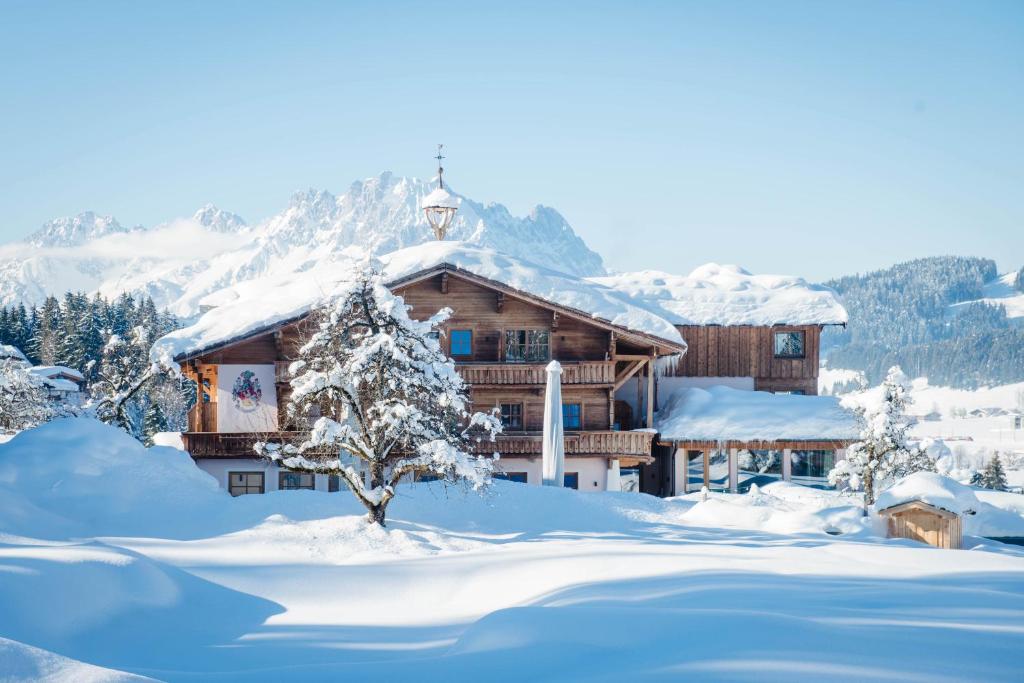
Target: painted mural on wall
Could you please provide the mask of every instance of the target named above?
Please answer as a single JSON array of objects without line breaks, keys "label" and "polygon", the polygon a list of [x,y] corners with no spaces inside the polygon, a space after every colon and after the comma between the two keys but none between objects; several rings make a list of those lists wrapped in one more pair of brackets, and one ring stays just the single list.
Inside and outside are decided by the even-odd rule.
[{"label": "painted mural on wall", "polygon": [[277,429],[277,406],[274,371],[274,365],[219,365],[218,370],[218,429],[222,432],[256,432],[273,431]]}]

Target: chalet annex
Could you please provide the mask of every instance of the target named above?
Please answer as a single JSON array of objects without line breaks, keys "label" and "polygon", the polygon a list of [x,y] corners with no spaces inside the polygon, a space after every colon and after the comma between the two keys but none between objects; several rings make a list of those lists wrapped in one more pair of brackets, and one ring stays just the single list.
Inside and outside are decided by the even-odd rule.
[{"label": "chalet annex", "polygon": [[[502,477],[535,485],[541,482],[541,438],[546,364],[553,359],[561,362],[567,485],[582,491],[637,490],[663,496],[708,488],[737,491],[778,478],[824,486],[826,473],[858,433],[854,419],[831,397],[817,397],[819,339],[823,326],[845,324],[847,315],[832,291],[794,278],[751,275],[735,267],[705,266],[686,278],[650,272],[604,278],[581,278],[549,270],[490,250],[455,242],[438,241],[397,251],[381,258],[389,286],[412,307],[412,316],[423,319],[448,306],[453,312],[441,333],[441,343],[470,387],[473,409],[498,408],[505,430],[496,443],[481,446],[486,452],[499,451]],[[204,302],[209,308],[194,325],[167,335],[154,346],[154,359],[174,359],[199,388],[182,446],[233,495],[288,489],[338,490],[340,482],[330,477],[285,471],[254,455],[253,443],[263,440],[300,440],[303,436],[282,411],[289,392],[287,369],[302,341],[307,313],[327,296],[352,261],[332,256],[305,273],[240,285]]]}]

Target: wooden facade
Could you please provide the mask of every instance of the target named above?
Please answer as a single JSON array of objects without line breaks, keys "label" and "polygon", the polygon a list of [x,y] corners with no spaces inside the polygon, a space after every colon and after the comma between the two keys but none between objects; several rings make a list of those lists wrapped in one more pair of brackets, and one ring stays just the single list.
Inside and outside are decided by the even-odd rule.
[{"label": "wooden facade", "polygon": [[888,538],[902,538],[920,541],[939,548],[958,549],[962,548],[962,520],[957,514],[920,501],[911,501],[879,511],[879,515],[885,519],[887,524]]},{"label": "wooden facade", "polygon": [[[547,363],[553,358],[562,364],[562,404],[578,406],[579,428],[566,430],[566,457],[596,457],[621,460],[628,465],[650,461],[653,433],[627,431],[653,422],[653,400],[646,415],[635,416],[629,409],[616,414],[615,391],[633,376],[651,373],[657,355],[683,353],[685,346],[623,328],[570,308],[562,307],[449,266],[441,266],[391,284],[393,290],[411,306],[411,316],[425,320],[446,306],[454,311],[441,332],[441,348],[455,360],[457,370],[469,386],[473,410],[487,410],[504,405],[517,405],[522,422],[500,436],[496,450],[505,456],[534,458],[540,456]],[[278,434],[226,434],[218,432],[216,394],[218,365],[226,364],[274,365],[278,407],[286,406],[289,390],[288,366],[305,340],[304,318],[297,318],[180,359],[185,373],[199,383],[200,398],[189,417],[189,432],[183,435],[187,450],[196,457],[252,457],[252,443],[262,439],[291,440],[302,437],[285,418],[283,407],[279,412]],[[547,332],[547,356],[532,363],[506,357],[506,332],[523,330]],[[470,334],[469,353],[452,354],[452,331]],[[496,449],[491,444],[481,444],[481,453]]]},{"label": "wooden facade", "polygon": [[[817,394],[817,384],[820,350],[821,325],[801,325],[751,326],[685,325],[677,327],[689,346],[688,350],[674,370],[669,372],[669,376],[690,377],[753,377],[755,389],[763,391],[801,391],[809,395]],[[804,336],[804,354],[799,358],[776,356],[774,352],[774,332],[802,332]]]}]

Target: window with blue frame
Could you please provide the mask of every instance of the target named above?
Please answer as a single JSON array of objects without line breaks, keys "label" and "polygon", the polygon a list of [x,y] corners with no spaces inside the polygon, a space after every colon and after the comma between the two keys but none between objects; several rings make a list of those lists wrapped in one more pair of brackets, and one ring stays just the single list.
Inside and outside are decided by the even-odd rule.
[{"label": "window with blue frame", "polygon": [[527,483],[527,472],[499,472],[493,474],[493,478],[496,479],[521,483]]},{"label": "window with blue frame", "polygon": [[467,356],[472,355],[472,330],[463,329],[451,330],[450,335],[450,356]]},{"label": "window with blue frame", "polygon": [[579,489],[579,477],[578,473],[568,473],[568,472],[564,474],[564,481],[563,486],[566,488]]},{"label": "window with blue frame", "polygon": [[581,430],[582,421],[581,404],[578,403],[562,404],[563,430]]}]

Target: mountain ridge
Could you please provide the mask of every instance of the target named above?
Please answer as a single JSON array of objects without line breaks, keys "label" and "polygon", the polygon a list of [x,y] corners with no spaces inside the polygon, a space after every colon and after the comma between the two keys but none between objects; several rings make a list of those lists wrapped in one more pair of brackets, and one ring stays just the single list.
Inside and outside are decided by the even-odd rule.
[{"label": "mountain ridge", "polygon": [[[251,226],[238,215],[209,203],[199,208],[190,219],[167,222],[148,229],[138,226],[126,228],[111,217],[88,211],[73,217],[53,219],[23,241],[3,246],[14,254],[0,257],[0,305],[41,303],[47,294],[60,295],[69,290],[95,292],[114,297],[123,292],[151,296],[157,305],[185,317],[198,313],[198,301],[221,287],[275,272],[305,270],[325,255],[356,245],[373,254],[385,253],[433,239],[419,203],[433,188],[433,182],[386,172],[351,183],[345,192],[336,195],[324,188],[295,191],[282,211]],[[482,204],[453,192],[460,206],[447,237],[491,248],[575,275],[603,275],[605,271],[602,257],[589,248],[557,210],[539,204],[525,216],[515,216],[501,203]],[[168,236],[168,254],[112,255],[104,251],[121,235],[144,231],[146,239]],[[175,243],[175,231],[184,236]]]}]

